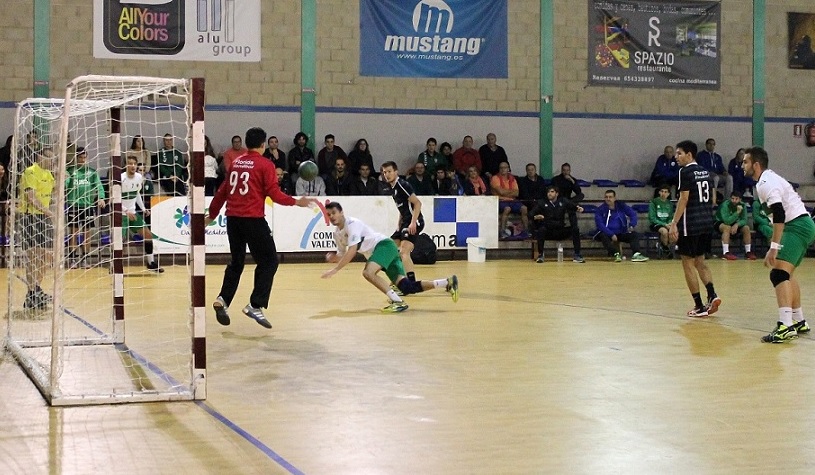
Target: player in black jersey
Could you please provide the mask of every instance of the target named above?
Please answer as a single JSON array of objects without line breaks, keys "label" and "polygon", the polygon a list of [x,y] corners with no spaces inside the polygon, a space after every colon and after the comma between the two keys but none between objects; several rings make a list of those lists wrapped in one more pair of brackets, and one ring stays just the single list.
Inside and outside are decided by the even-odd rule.
[{"label": "player in black jersey", "polygon": [[391,237],[396,243],[399,248],[404,267],[408,278],[415,281],[414,265],[410,254],[414,248],[415,241],[424,228],[425,223],[421,211],[421,202],[416,195],[412,187],[406,180],[399,177],[397,164],[391,160],[382,164],[382,174],[388,186],[384,191],[392,196],[400,214],[399,222],[396,231]]},{"label": "player in black jersey", "polygon": [[[673,219],[670,224],[669,233],[670,238],[677,241],[678,253],[681,257],[685,280],[694,300],[695,307],[686,314],[691,317],[705,317],[716,312],[721,302],[714,289],[711,272],[705,262],[705,254],[710,252],[711,246],[713,223],[712,208],[715,204],[715,190],[710,172],[701,167],[695,160],[698,149],[694,142],[685,140],[676,145],[676,158],[680,166],[678,190],[680,194]],[[699,283],[696,274],[706,287],[708,300],[706,305],[701,299]]]}]

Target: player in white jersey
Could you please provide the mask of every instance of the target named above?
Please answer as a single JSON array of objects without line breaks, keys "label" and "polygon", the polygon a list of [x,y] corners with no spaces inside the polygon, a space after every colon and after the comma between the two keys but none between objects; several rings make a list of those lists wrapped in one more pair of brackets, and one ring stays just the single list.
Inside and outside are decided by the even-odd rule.
[{"label": "player in white jersey", "polygon": [[139,234],[143,236],[144,251],[147,259],[147,269],[154,272],[161,273],[165,270],[159,266],[155,259],[153,252],[153,235],[145,224],[142,215],[138,213],[138,209],[142,209],[144,214],[149,216],[150,210],[146,208],[141,195],[144,180],[142,175],[136,172],[137,160],[134,156],[129,156],[127,160],[126,170],[121,176],[122,198],[122,224],[123,238],[127,239],[130,232]]},{"label": "player in white jersey", "polygon": [[458,280],[456,276],[430,281],[414,281],[407,278],[398,248],[392,239],[375,231],[358,219],[345,216],[341,204],[332,201],[326,207],[330,221],[336,228],[334,235],[337,246],[337,252],[326,255],[326,260],[338,265],[322,274],[322,278],[329,278],[353,260],[357,253],[363,254],[367,261],[362,276],[390,299],[389,305],[381,309],[386,312],[401,312],[409,307],[378,273],[383,269],[389,279],[405,295],[436,289],[444,289],[451,295],[454,302],[458,301]]},{"label": "player in white jersey", "polygon": [[745,175],[754,179],[757,183],[755,188],[758,200],[753,206],[762,206],[768,214],[772,213],[773,232],[769,250],[764,260],[765,265],[771,268],[770,279],[775,289],[778,306],[779,317],[776,328],[769,334],[761,338],[764,343],[781,343],[796,338],[799,334],[811,331],[802,312],[800,285],[793,275],[794,271],[802,262],[808,248],[815,240],[815,224],[809,215],[801,199],[789,182],[768,168],[768,154],[762,147],[753,147],[746,150],[742,165]]}]

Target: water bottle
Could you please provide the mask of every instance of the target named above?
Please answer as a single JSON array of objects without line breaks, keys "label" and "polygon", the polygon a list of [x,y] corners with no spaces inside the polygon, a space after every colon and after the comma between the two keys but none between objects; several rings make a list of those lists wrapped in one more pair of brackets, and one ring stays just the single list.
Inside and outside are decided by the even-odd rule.
[{"label": "water bottle", "polygon": [[557,261],[559,262],[563,262],[563,245],[560,241],[557,244]]}]

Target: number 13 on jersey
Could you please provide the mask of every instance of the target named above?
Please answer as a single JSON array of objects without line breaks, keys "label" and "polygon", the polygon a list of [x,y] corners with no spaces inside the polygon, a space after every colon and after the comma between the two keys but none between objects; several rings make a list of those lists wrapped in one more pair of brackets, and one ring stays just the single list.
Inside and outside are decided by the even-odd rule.
[{"label": "number 13 on jersey", "polygon": [[710,186],[709,181],[697,181],[697,187],[699,199],[700,202],[705,203],[709,202],[711,197],[710,190]]}]

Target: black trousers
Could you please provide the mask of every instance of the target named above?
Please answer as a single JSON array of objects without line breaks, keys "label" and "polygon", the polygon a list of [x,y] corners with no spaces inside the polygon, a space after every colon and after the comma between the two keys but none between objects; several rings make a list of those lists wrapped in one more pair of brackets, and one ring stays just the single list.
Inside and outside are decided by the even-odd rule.
[{"label": "black trousers", "polygon": [[537,240],[538,251],[542,256],[545,243],[545,240],[557,240],[559,241],[571,237],[575,254],[580,254],[581,252],[580,232],[577,226],[571,226],[563,228],[558,228],[548,229],[542,225],[540,226],[536,226],[533,231],[533,235]]},{"label": "black trousers", "polygon": [[250,304],[256,308],[267,308],[275,274],[279,264],[276,250],[276,246],[265,218],[227,217],[227,234],[230,246],[231,260],[226,269],[220,295],[228,306],[231,304],[238,287],[244,267],[247,245],[256,265],[253,290],[250,299]]},{"label": "black trousers", "polygon": [[[616,235],[619,242],[629,243],[631,249],[633,253],[639,252],[639,243],[640,237],[637,232],[630,232],[628,233],[622,233]],[[601,241],[608,252],[609,257],[620,251],[612,240],[611,237],[599,231],[593,240]]]},{"label": "black trousers", "polygon": [[163,178],[159,180],[160,186],[164,192],[170,195],[180,196],[184,196],[187,194],[187,190],[185,182],[178,180],[174,182],[168,178]]}]

